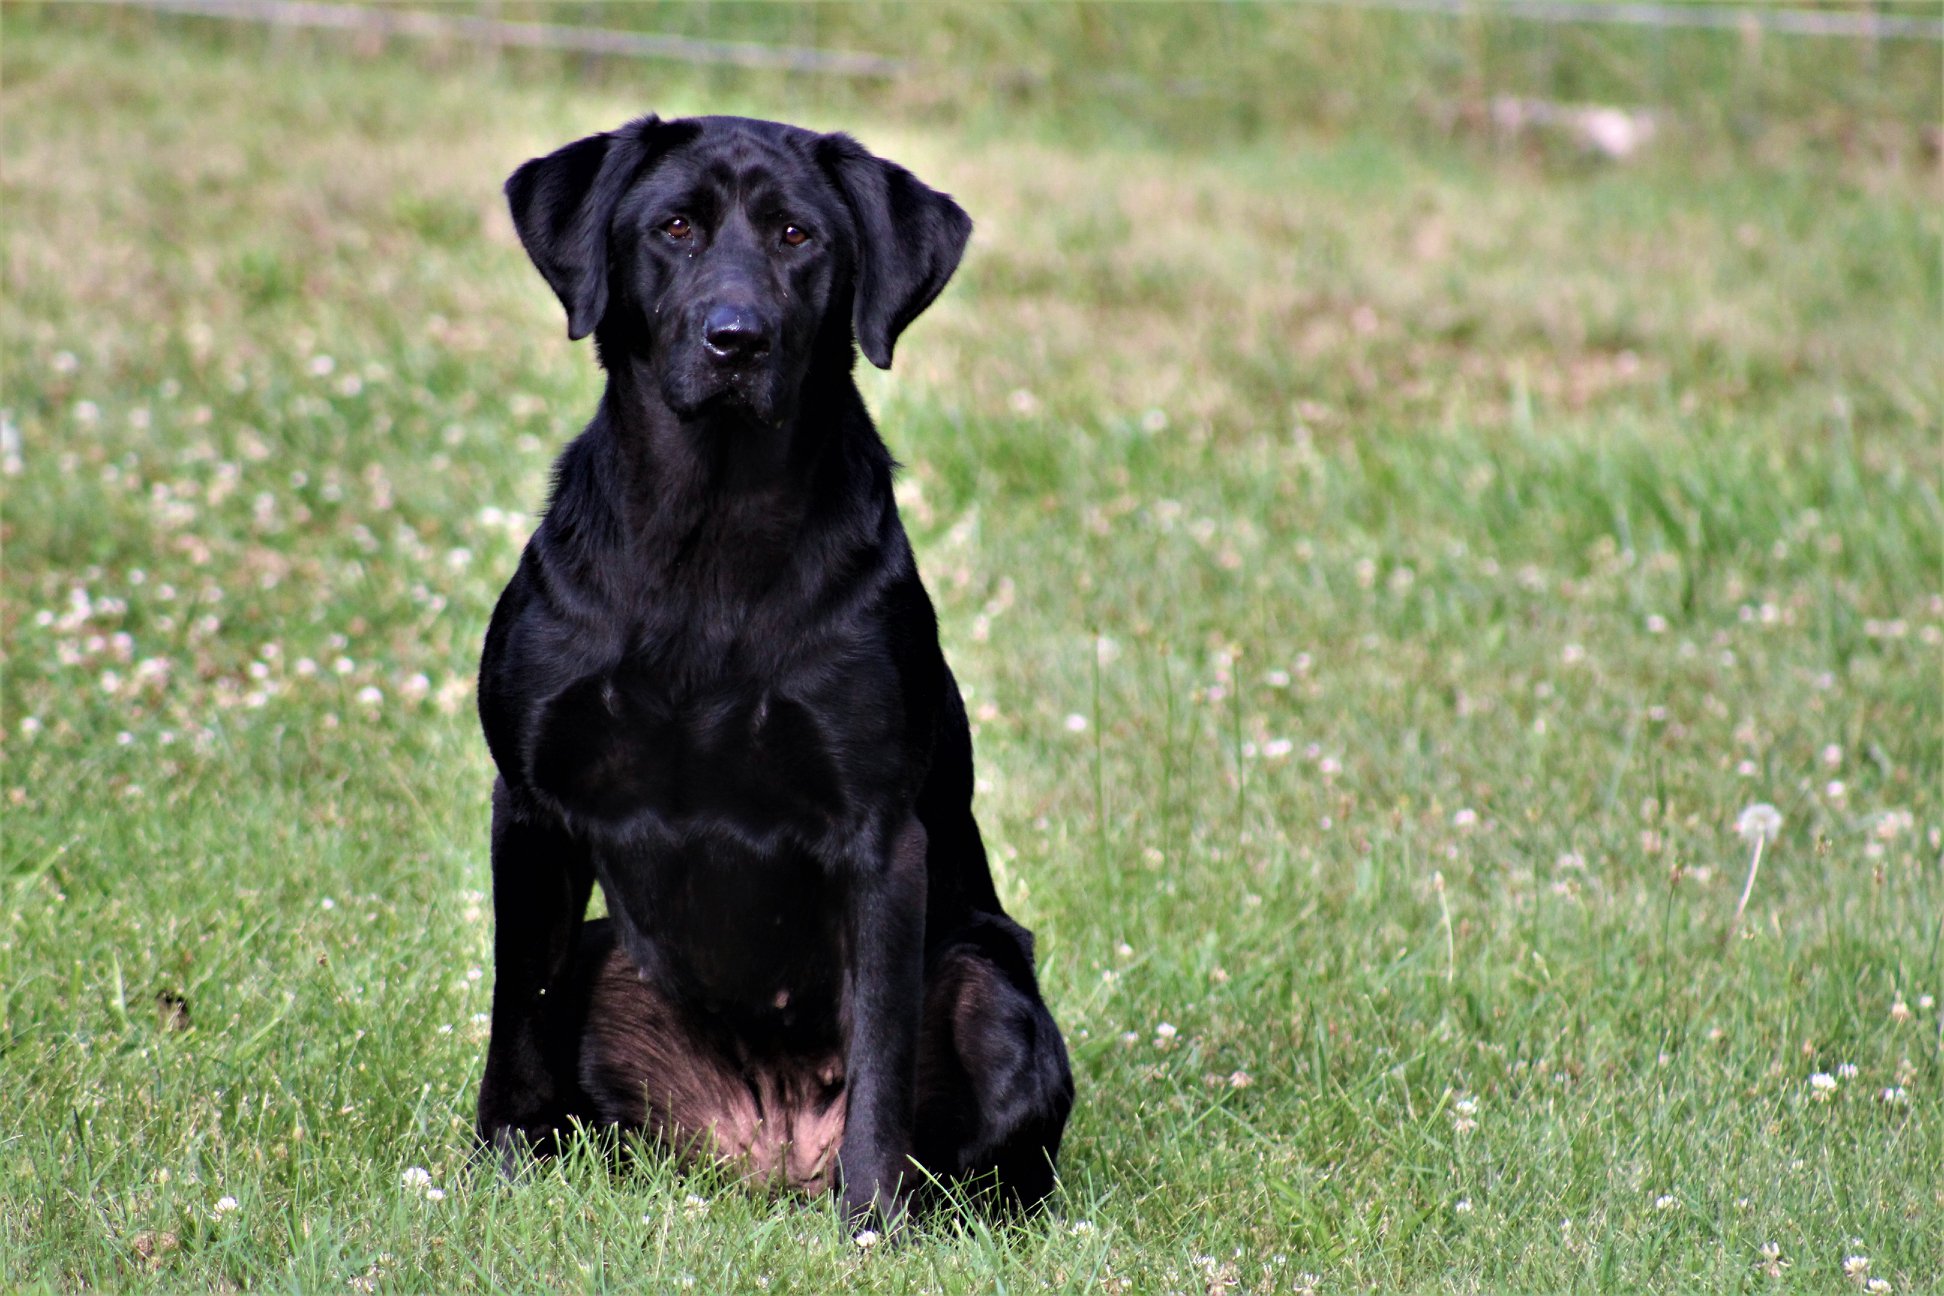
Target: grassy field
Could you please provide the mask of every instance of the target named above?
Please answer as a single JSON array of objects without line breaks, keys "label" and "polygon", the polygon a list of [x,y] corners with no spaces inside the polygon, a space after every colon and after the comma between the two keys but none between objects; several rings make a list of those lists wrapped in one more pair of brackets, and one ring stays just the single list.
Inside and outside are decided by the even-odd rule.
[{"label": "grassy field", "polygon": [[[1015,130],[995,94],[955,112],[934,85],[836,88],[784,79],[225,34],[209,26],[8,7],[0,49],[5,573],[0,971],[0,1288],[1022,1292],[1944,1290],[1944,536],[1939,171],[1920,145],[1940,108],[1935,45],[1883,54],[1876,80],[1853,44],[1770,44],[1771,86],[1733,35],[1683,47],[1776,125],[1758,132],[1686,82],[1654,145],[1625,167],[1463,129],[1464,116],[1290,101],[1267,123],[1236,99],[1202,131],[1132,115],[1111,83],[1079,110],[1022,89]],[[854,1248],[828,1207],[769,1201],[656,1163],[619,1175],[585,1154],[510,1188],[466,1169],[490,985],[486,757],[470,707],[483,624],[545,493],[550,456],[590,413],[601,380],[513,239],[497,185],[524,158],[648,108],[768,114],[850,131],[960,198],[980,224],[962,274],[865,389],[905,470],[899,494],[977,725],[981,813],[1006,903],[1038,933],[1046,995],[1069,1033],[1081,1093],[1053,1211],[1017,1228],[945,1219],[894,1250]],[[1396,38],[1399,60],[1430,57],[1426,27],[1324,17],[1342,51]],[[1738,930],[1752,847],[1736,821],[1757,802],[1780,811]],[[1178,10],[1118,15],[1124,47],[1164,48]],[[768,32],[860,48],[871,23],[825,8],[818,29]],[[1603,76],[1633,36],[1578,34],[1567,52]],[[1235,47],[1243,92],[1301,27]]]}]

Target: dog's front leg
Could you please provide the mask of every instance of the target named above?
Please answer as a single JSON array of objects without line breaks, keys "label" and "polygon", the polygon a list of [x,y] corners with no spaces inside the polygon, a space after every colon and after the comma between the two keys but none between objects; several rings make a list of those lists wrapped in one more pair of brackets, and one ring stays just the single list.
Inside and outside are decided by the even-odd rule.
[{"label": "dog's front leg", "polygon": [[478,1104],[476,1131],[482,1145],[498,1155],[502,1170],[511,1175],[526,1149],[547,1146],[566,1117],[562,1104],[573,1081],[571,1060],[555,1057],[549,1043],[561,1034],[548,1028],[549,992],[557,989],[589,899],[593,873],[588,851],[556,825],[521,814],[503,780],[494,787],[492,837],[493,900],[495,917],[493,1002],[490,1033]]},{"label": "dog's front leg", "polygon": [[846,1053],[847,1119],[839,1154],[844,1208],[853,1223],[863,1223],[875,1213],[887,1226],[898,1223],[917,1172],[910,1160],[915,1112],[916,1055],[923,996],[923,954],[927,892],[926,831],[914,816],[893,834],[882,858],[868,863],[852,881],[852,950],[846,989],[850,1027]]}]

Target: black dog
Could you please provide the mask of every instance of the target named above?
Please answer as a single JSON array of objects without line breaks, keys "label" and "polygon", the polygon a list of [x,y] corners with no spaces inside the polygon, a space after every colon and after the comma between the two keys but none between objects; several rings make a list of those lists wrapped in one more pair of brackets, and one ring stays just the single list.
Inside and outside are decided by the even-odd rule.
[{"label": "black dog", "polygon": [[[1073,1091],[1065,1046],[1036,986],[1030,936],[1001,910],[971,807],[974,772],[967,720],[891,492],[893,464],[853,384],[853,343],[884,368],[899,334],[939,293],[958,263],[971,223],[955,202],[845,137],[734,117],[663,121],[649,116],[523,165],[505,186],[520,238],[567,311],[570,339],[594,333],[608,383],[596,417],[558,459],[551,502],[493,616],[480,669],[479,712],[496,768],[492,838],[496,984],[476,1130],[506,1161],[547,1148],[570,1123],[620,1127],[808,1189],[840,1186],[848,1211],[895,1220],[923,1182],[995,1181],[1009,1200],[1033,1205],[1047,1194]],[[596,879],[613,918],[582,925]]]}]

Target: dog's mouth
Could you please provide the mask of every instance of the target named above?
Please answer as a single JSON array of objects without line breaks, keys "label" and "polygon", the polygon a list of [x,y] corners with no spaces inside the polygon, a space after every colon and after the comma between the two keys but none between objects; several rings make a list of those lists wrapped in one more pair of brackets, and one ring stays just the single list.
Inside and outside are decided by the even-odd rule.
[{"label": "dog's mouth", "polygon": [[780,423],[780,402],[777,375],[767,366],[720,368],[694,365],[686,372],[665,376],[662,395],[672,411],[686,422],[725,422],[738,425],[772,427]]}]

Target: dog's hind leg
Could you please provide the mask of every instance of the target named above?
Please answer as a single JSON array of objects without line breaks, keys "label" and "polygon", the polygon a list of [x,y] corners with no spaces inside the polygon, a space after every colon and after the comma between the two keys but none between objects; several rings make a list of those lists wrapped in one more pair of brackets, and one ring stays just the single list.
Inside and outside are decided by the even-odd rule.
[{"label": "dog's hind leg", "polygon": [[1054,1188],[1054,1164],[1075,1094],[1067,1054],[1060,1032],[1040,996],[1034,974],[1031,935],[1002,915],[980,914],[936,948],[929,959],[919,1054],[915,1157],[931,1175],[977,1193],[996,1187],[1002,1204],[1030,1208],[1038,1206]]}]

